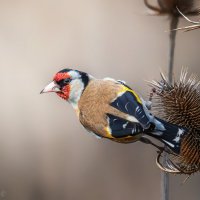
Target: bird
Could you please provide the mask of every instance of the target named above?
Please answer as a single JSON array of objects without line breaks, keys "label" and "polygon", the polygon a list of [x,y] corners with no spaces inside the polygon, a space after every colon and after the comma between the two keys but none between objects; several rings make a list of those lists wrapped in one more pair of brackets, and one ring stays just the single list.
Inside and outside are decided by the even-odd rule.
[{"label": "bird", "polygon": [[183,138],[188,134],[188,129],[180,125],[173,124],[155,116],[149,111],[150,103],[146,101],[134,90],[127,85],[124,81],[108,78],[98,79],[87,73],[78,70],[66,68],[56,73],[53,78],[52,82],[47,85],[41,92],[41,94],[46,93],[53,92],[66,101],[72,106],[76,113],[80,122],[85,129],[99,138],[106,138],[113,141],[121,143],[131,143],[139,141],[156,146],[160,151],[164,151],[163,147],[158,146],[152,142],[146,136],[155,138],[167,146],[168,151],[175,155],[179,155]]},{"label": "bird", "polygon": [[154,93],[153,101],[153,106],[155,114],[170,123],[185,127],[189,131],[182,140],[179,154],[175,155],[169,154],[167,167],[162,165],[161,156],[161,152],[157,158],[157,163],[160,168],[165,171],[168,172],[190,175],[200,171],[200,108],[199,104],[200,100],[200,81],[197,76],[193,74],[188,77],[188,72],[187,68],[183,68],[180,75],[179,79],[172,82],[173,83],[169,82],[163,73],[161,73],[161,81],[151,81],[150,84],[153,89]]}]

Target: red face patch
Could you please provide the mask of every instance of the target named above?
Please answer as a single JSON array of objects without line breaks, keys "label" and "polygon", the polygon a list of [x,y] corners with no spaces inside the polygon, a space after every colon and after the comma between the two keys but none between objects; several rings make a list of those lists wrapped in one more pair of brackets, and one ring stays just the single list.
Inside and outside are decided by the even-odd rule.
[{"label": "red face patch", "polygon": [[[62,88],[61,92],[56,92],[58,96],[59,96],[65,100],[68,100],[70,92],[70,85],[67,85],[63,87]],[[70,75],[66,72],[64,73],[58,73],[54,76],[53,80],[57,82],[61,81],[65,79],[70,78]]]},{"label": "red face patch", "polygon": [[62,88],[62,92],[57,92],[57,95],[64,99],[64,100],[68,100],[70,92],[70,85],[67,85]]},{"label": "red face patch", "polygon": [[70,76],[67,72],[65,73],[58,73],[54,76],[53,80],[57,82],[58,82],[67,78],[70,78]]}]

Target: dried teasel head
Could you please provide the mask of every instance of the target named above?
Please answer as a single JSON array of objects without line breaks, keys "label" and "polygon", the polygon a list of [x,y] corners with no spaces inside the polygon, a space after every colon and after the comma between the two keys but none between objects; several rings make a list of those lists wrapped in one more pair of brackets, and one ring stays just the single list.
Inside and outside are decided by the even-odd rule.
[{"label": "dried teasel head", "polygon": [[160,152],[157,158],[157,165],[163,170],[170,173],[189,174],[189,175],[194,173],[200,171],[200,103],[200,79],[195,75],[187,76],[187,70],[183,69],[179,80],[171,83],[167,80],[163,74],[161,81],[152,81],[151,84],[155,92],[154,100],[153,105],[153,109],[156,113],[156,115],[171,123],[184,127],[188,129],[188,134],[182,138],[181,145],[181,149],[179,154],[175,154],[168,152],[169,154],[168,158],[166,165],[163,164],[162,157],[162,152]]},{"label": "dried teasel head", "polygon": [[177,9],[177,7],[183,12],[188,15],[194,15],[198,14],[199,9],[194,9],[195,0],[157,0],[158,7],[153,5],[149,2],[151,0],[144,0],[145,5],[151,10],[154,11],[155,14],[160,15],[169,14],[167,15],[177,16],[177,17],[181,16]]}]

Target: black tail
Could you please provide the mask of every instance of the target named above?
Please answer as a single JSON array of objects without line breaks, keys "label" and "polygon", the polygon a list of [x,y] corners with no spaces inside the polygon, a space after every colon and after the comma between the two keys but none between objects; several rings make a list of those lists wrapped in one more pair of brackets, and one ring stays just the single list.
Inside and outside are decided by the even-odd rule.
[{"label": "black tail", "polygon": [[[153,131],[145,133],[159,140],[169,147],[173,152],[179,154],[182,140],[183,137],[188,134],[188,130],[186,128],[173,124],[171,124],[163,120],[156,117],[155,118],[155,123],[158,123],[159,125],[155,124],[155,127]],[[160,125],[161,125],[162,128],[160,128]]]}]

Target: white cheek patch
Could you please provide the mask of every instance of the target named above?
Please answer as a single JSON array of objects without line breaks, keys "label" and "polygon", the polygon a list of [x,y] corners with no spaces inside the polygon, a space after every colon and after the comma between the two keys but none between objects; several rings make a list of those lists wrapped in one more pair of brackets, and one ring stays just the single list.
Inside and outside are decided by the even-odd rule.
[{"label": "white cheek patch", "polygon": [[77,109],[78,107],[78,102],[81,96],[84,89],[84,83],[79,79],[74,79],[76,80],[72,80],[70,86],[70,91],[69,100],[68,100],[71,105],[72,105],[74,109]]},{"label": "white cheek patch", "polygon": [[70,71],[69,74],[72,78],[73,76],[73,79],[79,79],[81,76],[78,72],[74,71]]}]

